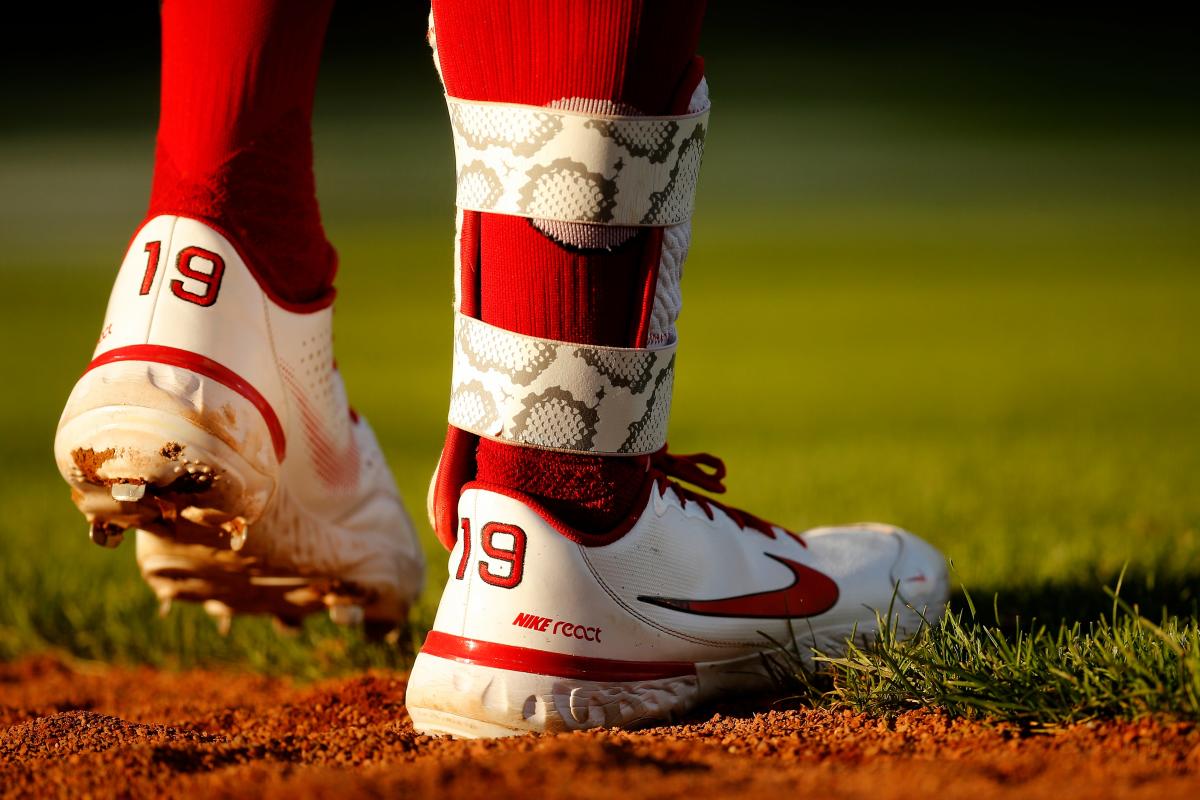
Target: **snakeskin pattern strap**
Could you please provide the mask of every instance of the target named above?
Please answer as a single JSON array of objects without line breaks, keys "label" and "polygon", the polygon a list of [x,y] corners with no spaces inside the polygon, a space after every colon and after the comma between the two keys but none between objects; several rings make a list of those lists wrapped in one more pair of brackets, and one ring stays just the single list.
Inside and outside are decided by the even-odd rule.
[{"label": "snakeskin pattern strap", "polygon": [[659,450],[665,443],[673,380],[675,344],[661,349],[617,348],[575,344],[515,334],[460,314],[456,316],[454,361],[449,424],[484,437],[524,445],[556,450],[598,454],[646,454]]},{"label": "snakeskin pattern strap", "polygon": [[457,206],[464,209],[550,220],[624,226],[665,226],[690,220],[708,120],[708,107],[695,114],[664,117],[601,116],[537,106],[467,101],[447,96],[457,161]]}]

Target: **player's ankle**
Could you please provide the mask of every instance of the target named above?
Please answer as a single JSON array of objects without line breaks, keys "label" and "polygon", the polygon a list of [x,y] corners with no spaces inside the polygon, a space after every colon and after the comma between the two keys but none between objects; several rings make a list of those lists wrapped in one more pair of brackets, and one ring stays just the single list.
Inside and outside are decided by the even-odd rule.
[{"label": "player's ankle", "polygon": [[262,286],[280,303],[307,304],[328,294],[337,260],[321,229],[313,172],[311,120],[320,52],[331,7],[331,1],[307,4],[302,14],[289,4],[271,1],[239,4],[237,11],[217,12],[207,3],[167,3],[162,7],[163,44],[161,105],[149,216],[180,215],[197,219],[221,231],[238,249]]},{"label": "player's ankle", "polygon": [[[216,228],[238,247],[252,272],[275,301],[290,305],[305,304],[320,300],[329,294],[337,266],[337,254],[325,236],[319,213],[311,167],[310,144],[296,139],[307,136],[306,132],[281,133],[279,141],[261,142],[239,150],[215,170],[185,175],[170,154],[159,149],[148,216],[177,215],[197,219]],[[302,153],[279,155],[280,151],[303,149]]]},{"label": "player's ankle", "polygon": [[637,511],[648,476],[648,456],[604,456],[574,453],[563,453],[511,445],[483,438],[477,450],[477,481],[521,492],[533,498],[562,522],[584,534],[604,534],[621,524],[630,514]]}]

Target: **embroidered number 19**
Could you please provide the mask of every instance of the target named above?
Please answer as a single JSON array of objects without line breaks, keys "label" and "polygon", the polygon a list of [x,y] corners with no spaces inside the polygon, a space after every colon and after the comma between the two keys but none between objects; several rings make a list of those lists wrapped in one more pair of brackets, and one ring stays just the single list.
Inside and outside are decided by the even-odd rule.
[{"label": "embroidered number 19", "polygon": [[[513,588],[520,584],[523,576],[527,537],[523,529],[515,525],[493,522],[488,522],[479,532],[479,545],[484,557],[478,560],[478,575],[485,583],[500,588]],[[459,581],[465,578],[470,559],[472,534],[470,520],[464,517],[461,522],[461,539],[463,549],[455,575]]]},{"label": "embroidered number 19", "polygon": [[[178,298],[203,307],[211,306],[217,299],[225,267],[225,263],[220,255],[201,247],[191,246],[180,251],[176,260],[176,269],[185,278],[199,282],[204,290],[199,293],[191,291],[181,279],[173,279],[170,284],[172,293]],[[161,241],[151,241],[146,244],[144,250],[147,255],[147,261],[139,292],[141,296],[149,294],[153,286],[161,257]],[[196,259],[209,264],[207,271],[192,263]]]},{"label": "embroidered number 19", "polygon": [[[490,562],[482,559],[479,562],[479,576],[488,584],[502,588],[514,588],[522,581],[526,543],[526,534],[519,526],[490,522],[480,532],[481,548],[488,557],[509,565],[506,575],[494,573]],[[504,537],[503,543],[497,544],[497,536]],[[510,536],[511,544],[506,541]]]},{"label": "embroidered number 19", "polygon": [[[171,280],[171,292],[179,298],[203,307],[211,306],[217,299],[225,266],[222,257],[211,251],[195,246],[189,246],[180,251],[176,260],[176,269],[184,277],[200,283],[204,287],[203,294],[190,291],[180,279]],[[208,271],[204,271],[197,266],[193,266],[193,260],[209,263]]]},{"label": "embroidered number 19", "polygon": [[153,241],[147,243],[144,250],[148,255],[147,262],[139,293],[139,295],[147,295],[151,290],[157,270],[160,258],[161,245],[161,241]]}]

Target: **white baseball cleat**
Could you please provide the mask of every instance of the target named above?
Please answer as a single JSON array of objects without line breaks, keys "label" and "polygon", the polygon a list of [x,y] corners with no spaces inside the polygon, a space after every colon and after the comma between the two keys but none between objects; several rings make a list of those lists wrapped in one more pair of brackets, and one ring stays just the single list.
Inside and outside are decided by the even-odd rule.
[{"label": "white baseball cleat", "polygon": [[949,589],[946,562],[940,553],[912,533],[875,523],[815,529],[800,536],[694,493],[670,479],[676,475],[719,492],[721,473],[702,477],[695,465],[719,466],[715,458],[659,455],[638,512],[627,525],[602,538],[580,536],[519,494],[476,483],[467,485],[459,504],[460,536],[449,560],[449,578],[433,628],[418,656],[408,685],[407,706],[417,731],[475,738],[615,726],[630,727],[674,719],[698,704],[723,695],[772,688],[764,658],[783,644],[811,666],[812,649],[837,654],[848,640],[868,641],[885,618],[899,637],[909,635],[943,615]]},{"label": "white baseball cleat", "polygon": [[[467,737],[635,725],[671,719],[719,695],[771,687],[767,658],[780,643],[811,663],[813,648],[836,654],[849,638],[871,639],[881,616],[901,636],[944,614],[948,583],[945,561],[938,552],[905,530],[874,524],[818,529],[799,536],[683,488],[672,477],[719,493],[725,467],[712,456],[672,457],[665,448],[678,340],[675,325],[682,299],[680,283],[710,106],[697,61],[680,85],[687,112],[652,118],[586,101],[553,108],[447,97],[458,168],[457,309],[447,442],[429,496],[430,517],[440,541],[451,550],[448,581],[434,625],[412,670],[405,702],[417,730]],[[645,237],[646,255],[657,260],[638,332],[626,348],[553,340],[497,328],[481,319],[478,225],[467,224],[478,212],[528,217],[539,231],[572,247],[595,248],[626,240],[635,226],[658,229]],[[581,535],[521,493],[475,481],[475,442],[482,437],[509,445],[616,458],[649,456],[643,494],[626,523],[604,536]]]},{"label": "white baseball cleat", "polygon": [[230,241],[207,224],[185,217],[161,216],[149,220],[135,236],[117,276],[95,356],[69,397],[55,437],[55,458],[97,545],[116,546],[126,529],[138,528],[137,559],[145,577],[163,603],[176,598],[203,602],[225,620],[231,612],[270,613],[291,624],[311,611],[328,608],[337,621],[400,624],[421,587],[424,561],[412,527],[370,426],[350,409],[332,354],[331,304],[294,307],[269,297]]}]

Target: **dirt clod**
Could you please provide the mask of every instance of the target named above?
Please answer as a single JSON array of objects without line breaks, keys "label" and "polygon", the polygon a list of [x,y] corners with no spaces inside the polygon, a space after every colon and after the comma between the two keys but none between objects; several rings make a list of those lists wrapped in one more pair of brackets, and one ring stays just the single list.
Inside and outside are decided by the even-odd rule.
[{"label": "dirt clod", "polygon": [[80,471],[87,482],[99,485],[105,485],[109,482],[99,476],[98,471],[105,463],[115,455],[115,450],[111,448],[95,452],[92,448],[78,448],[71,452],[72,459],[76,467]]},{"label": "dirt clod", "polygon": [[0,792],[17,796],[186,796],[341,797],[363,794],[377,796],[621,798],[738,796],[906,798],[921,797],[1021,798],[1108,797],[1200,797],[1200,729],[1191,724],[1151,720],[1078,724],[1051,735],[1027,735],[1011,728],[951,719],[932,711],[913,710],[884,725],[872,717],[840,711],[801,709],[754,712],[729,707],[683,724],[630,733],[610,731],[472,742],[430,738],[414,732],[404,707],[404,675],[379,672],[305,686],[255,675],[206,671],[175,673],[142,668],[78,667],[48,656],[0,666]]}]

